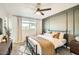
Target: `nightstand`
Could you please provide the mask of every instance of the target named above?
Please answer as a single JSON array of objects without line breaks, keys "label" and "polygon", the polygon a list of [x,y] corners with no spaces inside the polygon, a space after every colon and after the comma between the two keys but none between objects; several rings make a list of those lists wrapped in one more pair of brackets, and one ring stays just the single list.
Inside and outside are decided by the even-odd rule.
[{"label": "nightstand", "polygon": [[75,39],[71,41],[69,45],[70,47],[70,52],[74,53],[78,55],[79,55],[79,41],[76,41]]}]

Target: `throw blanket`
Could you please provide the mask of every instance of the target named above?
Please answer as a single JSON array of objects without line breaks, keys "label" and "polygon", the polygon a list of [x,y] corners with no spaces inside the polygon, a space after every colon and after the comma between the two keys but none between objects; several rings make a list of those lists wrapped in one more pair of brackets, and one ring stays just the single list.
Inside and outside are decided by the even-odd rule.
[{"label": "throw blanket", "polygon": [[37,37],[35,40],[39,43],[42,49],[42,55],[54,55],[55,54],[55,50],[54,46],[50,41],[40,37]]}]

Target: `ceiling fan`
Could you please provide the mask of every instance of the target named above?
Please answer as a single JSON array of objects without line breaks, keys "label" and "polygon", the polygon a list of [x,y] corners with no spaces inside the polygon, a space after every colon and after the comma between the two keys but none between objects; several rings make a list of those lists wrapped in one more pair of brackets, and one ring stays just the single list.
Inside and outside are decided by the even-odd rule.
[{"label": "ceiling fan", "polygon": [[51,8],[47,8],[43,9],[40,8],[41,4],[39,3],[37,3],[37,8],[35,13],[39,12],[41,15],[44,15],[43,11],[47,11],[51,10]]}]

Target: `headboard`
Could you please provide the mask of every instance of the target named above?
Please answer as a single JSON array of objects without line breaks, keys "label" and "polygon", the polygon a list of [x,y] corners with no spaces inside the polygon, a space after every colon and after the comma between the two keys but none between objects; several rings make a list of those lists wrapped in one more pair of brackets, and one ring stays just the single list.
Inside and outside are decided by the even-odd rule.
[{"label": "headboard", "polygon": [[68,31],[64,30],[47,30],[50,32],[62,32],[66,33]]},{"label": "headboard", "polygon": [[64,39],[68,40],[68,35],[66,30],[47,30],[50,32],[60,32],[65,33],[63,37]]}]

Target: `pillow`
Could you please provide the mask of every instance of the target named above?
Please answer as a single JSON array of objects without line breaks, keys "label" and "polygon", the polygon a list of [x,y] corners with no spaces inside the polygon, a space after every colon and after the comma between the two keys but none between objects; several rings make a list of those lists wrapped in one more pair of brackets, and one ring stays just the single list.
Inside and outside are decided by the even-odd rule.
[{"label": "pillow", "polygon": [[60,32],[60,34],[59,38],[62,39],[63,39],[64,33]]},{"label": "pillow", "polygon": [[79,41],[79,37],[76,37],[76,40]]},{"label": "pillow", "polygon": [[59,32],[52,32],[51,34],[52,36],[58,33]]},{"label": "pillow", "polygon": [[1,39],[3,38],[3,35],[0,35],[0,41],[1,43]]},{"label": "pillow", "polygon": [[59,39],[60,33],[58,32],[54,34],[53,37],[54,38],[55,38]]}]

